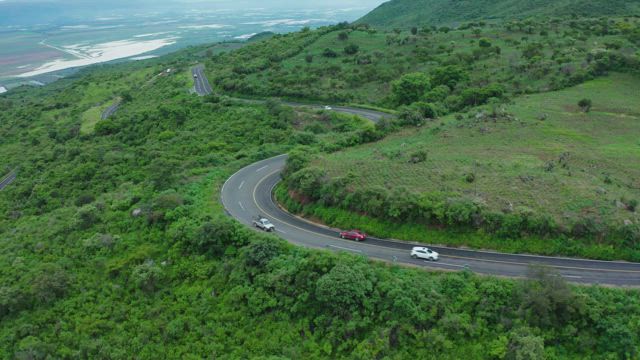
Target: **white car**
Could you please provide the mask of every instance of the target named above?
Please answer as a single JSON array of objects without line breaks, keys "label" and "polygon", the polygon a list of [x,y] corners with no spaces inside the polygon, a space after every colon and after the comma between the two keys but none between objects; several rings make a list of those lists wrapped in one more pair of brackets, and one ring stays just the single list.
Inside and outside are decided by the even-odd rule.
[{"label": "white car", "polygon": [[259,219],[252,221],[254,226],[267,232],[271,232],[271,231],[275,230],[275,227],[268,219],[264,218],[259,218]]},{"label": "white car", "polygon": [[437,261],[439,257],[438,253],[426,247],[413,247],[411,252],[411,256],[415,259],[419,258],[422,259],[433,261]]},{"label": "white car", "polygon": [[328,111],[332,110],[332,107],[327,105],[328,106],[324,106],[324,110]]}]

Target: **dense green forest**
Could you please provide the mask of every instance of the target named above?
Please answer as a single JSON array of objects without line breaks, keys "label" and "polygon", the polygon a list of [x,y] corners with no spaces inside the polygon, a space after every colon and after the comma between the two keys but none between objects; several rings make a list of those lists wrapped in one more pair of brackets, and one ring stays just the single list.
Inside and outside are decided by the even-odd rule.
[{"label": "dense green forest", "polygon": [[[372,261],[363,257],[294,247],[275,237],[255,232],[226,217],[218,198],[223,181],[243,166],[278,154],[338,154],[371,143],[436,129],[440,123],[431,118],[451,113],[446,121],[458,121],[456,113],[475,113],[478,105],[500,108],[519,95],[567,88],[597,77],[601,81],[612,70],[629,82],[637,68],[637,19],[584,19],[539,23],[479,24],[443,31],[424,30],[388,33],[361,26],[342,25],[281,35],[250,43],[193,48],[154,60],[94,67],[42,88],[19,88],[0,96],[0,168],[3,174],[17,168],[17,180],[0,192],[0,359],[194,359],[209,358],[232,359],[407,359],[637,359],[640,355],[640,294],[639,290],[570,285],[547,268],[531,268],[527,280],[476,276],[469,272],[429,272]],[[358,118],[329,112],[287,107],[277,100],[248,102],[224,95],[251,97],[283,97],[317,101],[359,102],[369,106],[391,108],[399,117],[374,125]],[[192,94],[191,65],[204,62],[217,94],[203,97]],[[99,120],[100,112],[115,102],[122,104],[110,119]],[[593,112],[602,106],[594,96]]]},{"label": "dense green forest", "polygon": [[640,9],[640,2],[636,0],[615,0],[611,1],[599,0],[592,1],[570,0],[538,0],[534,1],[520,0],[392,0],[384,3],[362,18],[358,22],[382,28],[407,28],[411,26],[424,26],[457,25],[462,22],[482,20],[512,19],[517,18],[522,19],[535,17],[580,16],[592,17],[637,14]]}]

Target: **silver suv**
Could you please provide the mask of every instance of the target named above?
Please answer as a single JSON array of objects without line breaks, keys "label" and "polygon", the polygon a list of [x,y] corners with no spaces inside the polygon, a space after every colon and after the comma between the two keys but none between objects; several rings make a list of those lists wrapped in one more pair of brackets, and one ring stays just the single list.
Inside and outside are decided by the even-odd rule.
[{"label": "silver suv", "polygon": [[413,247],[411,252],[411,256],[415,259],[419,258],[422,259],[433,261],[437,261],[439,257],[438,253],[426,247]]}]

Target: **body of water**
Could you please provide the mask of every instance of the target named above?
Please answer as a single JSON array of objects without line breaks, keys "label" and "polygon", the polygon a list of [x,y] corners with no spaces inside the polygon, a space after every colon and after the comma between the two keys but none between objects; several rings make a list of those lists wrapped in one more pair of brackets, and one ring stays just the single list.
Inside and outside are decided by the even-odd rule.
[{"label": "body of water", "polygon": [[121,59],[141,60],[161,55],[191,45],[233,40],[245,40],[258,33],[269,31],[279,33],[295,31],[307,26],[313,28],[345,21],[353,21],[367,13],[371,8],[339,8],[316,10],[274,10],[264,9],[230,10],[221,9],[205,11],[194,9],[172,14],[143,13],[123,15],[112,14],[54,24],[14,25],[0,26],[0,83],[7,88],[36,80],[42,81],[53,78],[51,74],[61,70]]}]

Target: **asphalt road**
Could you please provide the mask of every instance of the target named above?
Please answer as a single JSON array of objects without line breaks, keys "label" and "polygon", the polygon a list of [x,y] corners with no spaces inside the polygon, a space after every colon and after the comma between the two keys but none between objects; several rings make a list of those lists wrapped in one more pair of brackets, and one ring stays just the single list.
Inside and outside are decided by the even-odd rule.
[{"label": "asphalt road", "polygon": [[17,176],[17,172],[14,170],[8,174],[0,180],[0,191],[10,184],[15,180]]},{"label": "asphalt road", "polygon": [[[360,243],[338,238],[339,230],[312,223],[292,215],[278,207],[272,196],[273,189],[281,179],[280,175],[286,161],[286,154],[258,162],[243,168],[227,180],[221,191],[221,200],[227,212],[241,223],[251,226],[252,219],[259,215],[270,219],[275,226],[277,235],[294,244],[311,248],[324,249],[354,253],[375,259],[422,267],[435,270],[459,271],[466,269],[481,274],[514,277],[525,277],[531,264],[539,264],[555,268],[561,276],[571,282],[589,284],[602,284],[618,286],[640,286],[640,263],[598,261],[557,257],[509,254],[434,246],[428,246],[440,253],[440,260],[436,262],[411,259],[409,249],[418,244],[394,240],[372,238]],[[335,111],[357,113],[375,122],[385,115],[374,111],[339,107],[334,107]]]},{"label": "asphalt road", "polygon": [[120,106],[120,101],[116,101],[110,106],[102,112],[101,117],[102,120],[104,120],[108,118],[114,114],[118,109]]},{"label": "asphalt road", "polygon": [[213,91],[204,72],[204,65],[196,65],[192,70],[192,75],[194,82],[194,88],[196,92],[199,96],[203,96],[211,94]]}]

